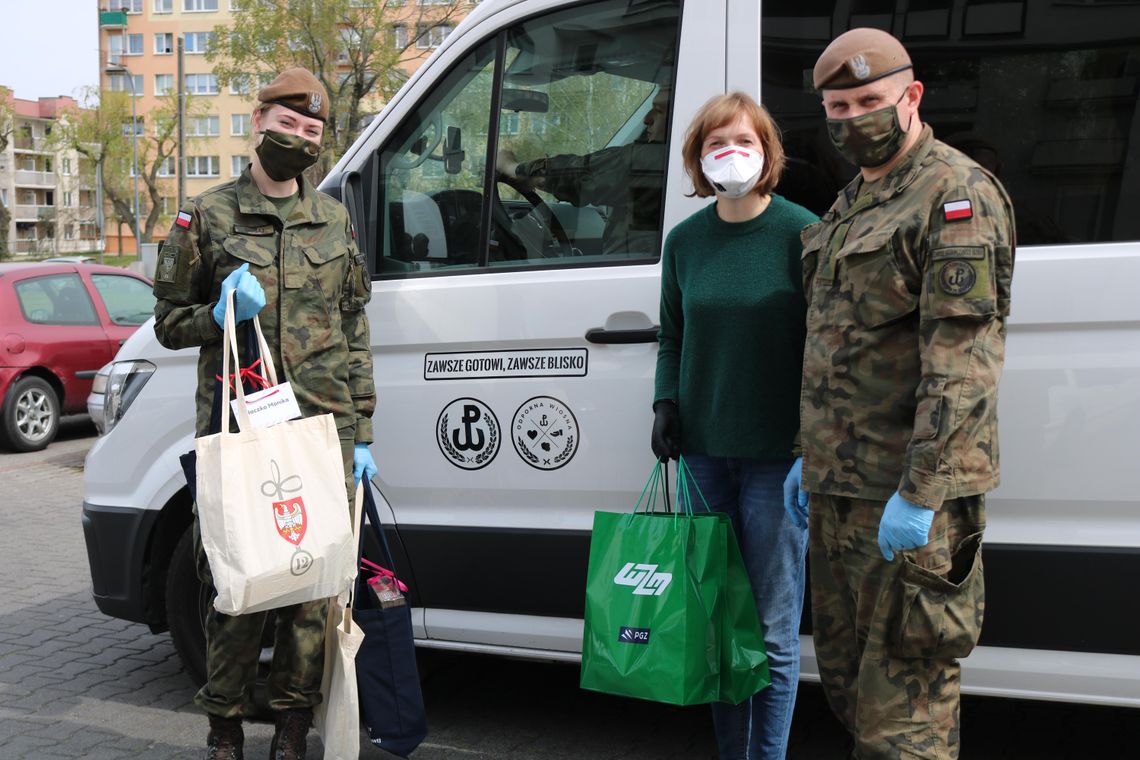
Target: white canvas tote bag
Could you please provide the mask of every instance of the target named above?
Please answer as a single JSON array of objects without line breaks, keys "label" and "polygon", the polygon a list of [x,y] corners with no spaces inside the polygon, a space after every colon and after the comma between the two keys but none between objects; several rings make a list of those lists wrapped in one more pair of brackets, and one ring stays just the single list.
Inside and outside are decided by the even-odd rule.
[{"label": "white canvas tote bag", "polygon": [[[241,381],[234,382],[241,433],[230,433],[230,358],[239,363],[232,292],[224,321],[222,417],[222,432],[196,439],[197,469],[197,505],[203,547],[208,559],[217,592],[214,607],[226,615],[245,614],[338,595],[355,576],[356,553],[346,496],[342,453],[333,416],[328,414],[284,422],[267,428],[254,428],[249,419]],[[270,384],[277,385],[276,370],[256,316],[254,322]]]},{"label": "white canvas tote bag", "polygon": [[[325,662],[321,688],[323,700],[314,710],[314,724],[322,739],[325,760],[358,760],[360,749],[360,709],[355,664],[356,656],[363,642],[365,633],[352,619],[352,595],[355,582],[350,582],[348,586],[330,606],[325,641]],[[363,496],[366,483],[358,484],[353,514],[354,542],[358,546]]]}]

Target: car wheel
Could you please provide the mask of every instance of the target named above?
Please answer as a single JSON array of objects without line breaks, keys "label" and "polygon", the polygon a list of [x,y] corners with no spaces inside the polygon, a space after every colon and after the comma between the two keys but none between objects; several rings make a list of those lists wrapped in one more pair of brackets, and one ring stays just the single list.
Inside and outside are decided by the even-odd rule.
[{"label": "car wheel", "polygon": [[210,591],[199,579],[196,572],[193,544],[193,524],[184,533],[172,553],[167,575],[166,590],[166,609],[167,621],[173,643],[188,674],[196,686],[202,686],[206,680],[206,650],[205,619],[210,603]]},{"label": "car wheel", "polygon": [[15,451],[26,452],[42,450],[53,440],[58,430],[60,414],[60,402],[53,388],[44,379],[34,376],[24,376],[12,384],[5,400],[0,427],[6,445]]},{"label": "car wheel", "polygon": [[[203,584],[197,574],[194,550],[193,524],[191,524],[179,540],[171,556],[166,583],[166,608],[167,622],[173,643],[187,673],[197,688],[204,685],[207,677],[206,648],[206,619],[212,603],[212,589]],[[271,611],[267,614],[262,636],[262,650],[253,691],[253,704],[247,710],[247,714],[257,715],[268,714],[268,703],[265,687],[272,655],[272,639],[276,615]]]}]

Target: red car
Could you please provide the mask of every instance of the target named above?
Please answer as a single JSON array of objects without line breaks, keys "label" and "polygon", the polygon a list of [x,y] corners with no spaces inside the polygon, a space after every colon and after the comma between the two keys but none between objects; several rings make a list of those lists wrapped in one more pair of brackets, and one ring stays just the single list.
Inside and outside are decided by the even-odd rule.
[{"label": "red car", "polygon": [[34,451],[46,447],[57,433],[60,415],[86,411],[86,400],[98,369],[113,359],[120,345],[153,313],[154,299],[149,280],[130,271],[108,266],[70,263],[6,264],[0,264],[0,443],[15,451]]}]

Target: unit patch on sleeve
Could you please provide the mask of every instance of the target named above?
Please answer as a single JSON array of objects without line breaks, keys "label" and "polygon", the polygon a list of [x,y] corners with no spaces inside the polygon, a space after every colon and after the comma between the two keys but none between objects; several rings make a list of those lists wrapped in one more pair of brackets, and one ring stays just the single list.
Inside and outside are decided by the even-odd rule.
[{"label": "unit patch on sleeve", "polygon": [[946,202],[943,207],[945,221],[952,221],[963,220],[972,218],[972,205],[969,199]]},{"label": "unit patch on sleeve", "polygon": [[176,225],[183,228],[189,228],[191,224],[192,218],[191,214],[185,211],[180,211],[175,220]]},{"label": "unit patch on sleeve", "polygon": [[175,278],[177,259],[177,248],[173,246],[167,246],[160,244],[158,264],[156,271],[155,279],[160,282],[169,283],[174,284]]},{"label": "unit patch on sleeve", "polygon": [[977,281],[977,272],[972,264],[962,260],[949,260],[942,265],[938,278],[940,287],[943,292],[952,296],[963,296],[970,292]]}]

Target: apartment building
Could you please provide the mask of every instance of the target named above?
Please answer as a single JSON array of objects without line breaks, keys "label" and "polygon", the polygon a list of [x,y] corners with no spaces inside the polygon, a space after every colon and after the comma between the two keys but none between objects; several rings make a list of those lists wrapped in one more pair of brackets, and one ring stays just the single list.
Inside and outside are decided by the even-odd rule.
[{"label": "apartment building", "polygon": [[14,97],[7,99],[13,123],[7,146],[0,154],[0,201],[10,213],[6,239],[9,256],[31,258],[98,251],[100,244],[96,222],[96,196],[93,170],[82,162],[76,151],[62,149],[51,139],[52,133],[78,104],[71,97],[44,97],[33,100]]},{"label": "apartment building", "polygon": [[[182,168],[173,156],[160,168],[164,217],[171,217],[177,210],[177,172],[184,171],[186,197],[191,197],[213,186],[239,176],[248,163],[252,147],[250,122],[257,89],[265,82],[235,83],[222,87],[205,53],[215,27],[230,25],[246,0],[95,0],[99,9],[101,88],[133,94],[140,131],[154,128],[148,115],[163,104],[163,96],[177,91],[177,39],[184,42],[184,90],[200,112],[185,120],[186,150]],[[479,0],[389,0],[390,36],[396,46],[412,45],[401,66],[410,75]],[[130,230],[123,229],[121,241],[109,223],[107,249],[136,250]],[[447,13],[447,25],[432,27],[423,20]],[[165,236],[170,220],[163,218],[155,231],[156,238]],[[382,108],[383,101],[373,101],[366,110],[374,112]],[[146,213],[145,190],[142,202]]]}]

